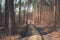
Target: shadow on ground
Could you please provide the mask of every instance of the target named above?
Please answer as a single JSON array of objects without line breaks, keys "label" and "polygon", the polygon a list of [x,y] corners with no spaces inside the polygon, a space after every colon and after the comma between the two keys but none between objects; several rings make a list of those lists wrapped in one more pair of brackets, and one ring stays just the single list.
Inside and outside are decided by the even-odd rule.
[{"label": "shadow on ground", "polygon": [[44,31],[42,28],[36,27],[38,26],[28,24],[20,34],[22,37],[23,38],[24,37],[28,37],[34,35],[45,35],[49,33],[45,32]]}]

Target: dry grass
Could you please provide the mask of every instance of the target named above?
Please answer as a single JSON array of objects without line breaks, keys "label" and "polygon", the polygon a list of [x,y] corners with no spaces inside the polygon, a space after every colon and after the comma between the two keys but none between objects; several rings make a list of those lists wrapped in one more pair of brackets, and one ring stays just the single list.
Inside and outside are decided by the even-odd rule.
[{"label": "dry grass", "polygon": [[60,40],[60,32],[52,32],[52,33],[45,35],[44,36],[44,40]]},{"label": "dry grass", "polygon": [[21,36],[17,35],[13,35],[15,36],[10,35],[8,36],[7,36],[1,39],[0,40],[15,40],[19,38]]},{"label": "dry grass", "polygon": [[[43,35],[44,40],[60,40],[60,32],[52,32],[52,33],[45,35]],[[42,40],[42,39],[41,35],[32,35],[32,36],[21,38],[21,40]],[[7,36],[2,39],[0,39],[1,40],[18,40],[19,37],[20,39],[20,36],[18,35],[13,35],[15,36],[9,35],[11,36]]]}]

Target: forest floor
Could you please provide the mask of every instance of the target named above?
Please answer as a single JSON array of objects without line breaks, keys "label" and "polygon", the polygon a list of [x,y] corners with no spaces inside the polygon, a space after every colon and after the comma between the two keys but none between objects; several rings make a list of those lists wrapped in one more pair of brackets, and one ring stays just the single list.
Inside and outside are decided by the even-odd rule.
[{"label": "forest floor", "polygon": [[[38,31],[36,31],[36,28],[30,27],[27,28],[27,30],[24,35],[25,37],[22,38],[22,39],[20,35],[14,35],[14,36],[11,35],[4,37],[2,36],[2,38],[0,38],[0,40],[60,40],[60,29],[58,29],[57,31],[51,32],[52,33],[46,34],[46,35],[41,35],[41,34],[40,35]],[[25,35],[29,35],[31,32],[29,32],[30,31],[30,28],[32,28],[31,30],[34,30],[34,31],[32,31],[33,34],[35,35],[31,35],[26,37]],[[37,34],[34,34],[33,32],[37,32]],[[28,34],[28,33],[30,33]],[[28,30],[29,30],[29,31]]]}]

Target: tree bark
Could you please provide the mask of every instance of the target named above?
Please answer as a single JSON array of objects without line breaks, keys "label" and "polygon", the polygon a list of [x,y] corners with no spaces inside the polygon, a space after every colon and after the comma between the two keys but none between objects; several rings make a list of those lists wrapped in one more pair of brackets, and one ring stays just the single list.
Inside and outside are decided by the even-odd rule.
[{"label": "tree bark", "polygon": [[4,30],[5,28],[5,33],[8,33],[8,24],[9,18],[8,7],[8,0],[5,0],[5,25]]},{"label": "tree bark", "polygon": [[11,33],[14,34],[15,32],[15,18],[14,7],[14,0],[9,0],[9,11],[11,19]]},{"label": "tree bark", "polygon": [[1,7],[1,3],[0,5],[0,26],[2,26],[2,18]]},{"label": "tree bark", "polygon": [[57,19],[57,12],[56,14],[57,8],[56,10],[57,4],[56,0],[54,0],[54,11],[55,17],[54,24],[53,28],[54,26],[54,30],[52,31],[56,30],[57,21],[56,17]]},{"label": "tree bark", "polygon": [[19,24],[21,24],[21,0],[19,0]]}]

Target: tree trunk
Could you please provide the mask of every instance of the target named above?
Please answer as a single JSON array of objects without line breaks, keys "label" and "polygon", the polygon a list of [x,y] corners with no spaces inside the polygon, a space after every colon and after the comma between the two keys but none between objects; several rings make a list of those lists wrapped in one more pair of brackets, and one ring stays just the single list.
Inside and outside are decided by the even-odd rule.
[{"label": "tree trunk", "polygon": [[5,33],[8,33],[8,22],[9,18],[8,7],[8,0],[5,0],[5,26],[4,30],[5,28]]},{"label": "tree trunk", "polygon": [[21,24],[21,0],[19,0],[19,24]]},{"label": "tree trunk", "polygon": [[2,18],[1,7],[1,3],[0,5],[0,26],[2,26]]},{"label": "tree trunk", "polygon": [[52,31],[56,30],[57,21],[56,18],[57,17],[56,14],[57,16],[56,10],[57,12],[56,6],[57,8],[57,4],[56,0],[54,0],[54,12],[55,16],[54,25],[54,30]]},{"label": "tree trunk", "polygon": [[27,9],[26,21],[26,24],[28,24],[28,14],[29,4],[29,0],[28,0]]},{"label": "tree trunk", "polygon": [[9,0],[9,11],[11,19],[11,33],[14,34],[15,32],[15,19],[14,8],[14,0]]},{"label": "tree trunk", "polygon": [[58,25],[60,29],[60,0],[58,0],[58,6],[57,4],[58,8],[57,11],[58,9],[58,16],[57,14],[58,18]]}]

